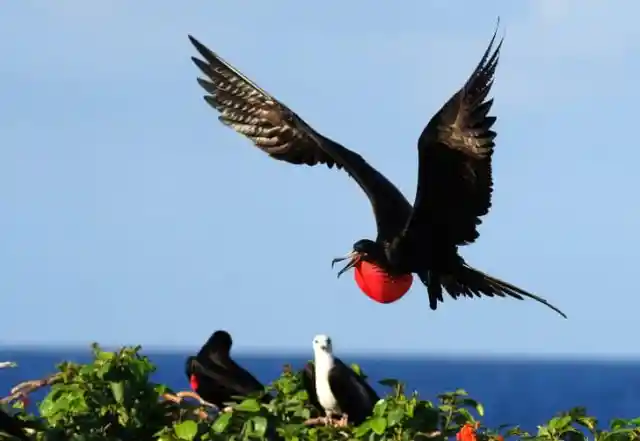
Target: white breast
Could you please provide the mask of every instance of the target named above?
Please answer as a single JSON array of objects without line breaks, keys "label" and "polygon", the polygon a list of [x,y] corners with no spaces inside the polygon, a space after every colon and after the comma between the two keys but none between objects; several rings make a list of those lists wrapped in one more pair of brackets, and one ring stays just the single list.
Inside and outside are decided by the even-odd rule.
[{"label": "white breast", "polygon": [[319,403],[324,409],[332,412],[333,413],[341,413],[337,402],[331,390],[328,378],[329,371],[333,366],[333,359],[329,356],[316,356],[315,361],[315,388]]}]

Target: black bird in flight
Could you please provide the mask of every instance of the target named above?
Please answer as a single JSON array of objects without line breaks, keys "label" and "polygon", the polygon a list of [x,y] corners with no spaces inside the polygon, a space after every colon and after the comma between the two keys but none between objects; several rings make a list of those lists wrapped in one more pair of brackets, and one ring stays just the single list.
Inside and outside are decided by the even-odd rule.
[{"label": "black bird in flight", "polygon": [[[186,359],[185,372],[193,390],[205,400],[215,405],[222,410],[226,403],[236,401],[231,397],[238,396],[254,396],[265,391],[265,387],[252,375],[236,363],[230,356],[230,351],[232,344],[231,336],[225,331],[219,330],[214,332],[195,357],[191,356]],[[268,402],[272,398],[268,395],[260,395],[260,399],[264,402]]]},{"label": "black bird in flight", "polygon": [[443,302],[443,288],[453,298],[507,296],[521,300],[528,297],[546,305],[566,318],[564,313],[544,299],[518,287],[473,268],[459,255],[458,248],[472,243],[479,237],[478,226],[490,209],[493,186],[491,161],[496,133],[492,128],[497,117],[488,115],[494,99],[487,99],[498,62],[502,39],[494,49],[497,27],[491,42],[468,80],[438,111],[429,121],[418,139],[419,164],[417,190],[413,207],[391,182],[358,154],[317,132],[298,115],[193,37],[188,37],[205,61],[192,57],[193,61],[206,77],[197,80],[206,93],[204,100],[220,113],[220,121],[251,140],[254,145],[275,159],[295,164],[317,165],[322,164],[344,170],[358,183],[371,202],[377,225],[377,238],[356,241],[349,256],[332,261],[350,260],[337,276],[354,267],[356,282],[365,294],[380,303],[391,303],[402,297],[411,287],[414,272],[427,288],[431,310],[436,310],[439,302]]},{"label": "black bird in flight", "polygon": [[372,414],[374,406],[380,398],[364,378],[357,374],[339,359],[333,355],[333,351],[331,338],[325,335],[318,335],[313,339],[314,359],[314,364],[307,363],[302,373],[303,384],[313,406],[326,414],[325,423],[330,424],[333,414],[342,415],[342,421],[351,423],[355,425],[359,425]]},{"label": "black bird in flight", "polygon": [[24,424],[20,421],[0,409],[0,431],[22,440],[23,441],[29,441],[29,438],[24,431],[26,424]]}]

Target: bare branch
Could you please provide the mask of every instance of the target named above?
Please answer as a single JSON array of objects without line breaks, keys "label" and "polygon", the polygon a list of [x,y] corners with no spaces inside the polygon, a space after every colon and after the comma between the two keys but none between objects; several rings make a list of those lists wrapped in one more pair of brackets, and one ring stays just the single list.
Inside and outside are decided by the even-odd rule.
[{"label": "bare branch", "polygon": [[25,397],[36,390],[49,386],[58,381],[62,378],[62,373],[58,372],[39,380],[31,380],[20,383],[12,388],[10,395],[0,399],[0,404],[7,404]]},{"label": "bare branch", "polygon": [[307,426],[328,425],[339,427],[343,427],[347,425],[347,421],[343,418],[339,419],[335,418],[327,419],[327,417],[318,417],[316,418],[312,418],[305,420],[303,424]]}]

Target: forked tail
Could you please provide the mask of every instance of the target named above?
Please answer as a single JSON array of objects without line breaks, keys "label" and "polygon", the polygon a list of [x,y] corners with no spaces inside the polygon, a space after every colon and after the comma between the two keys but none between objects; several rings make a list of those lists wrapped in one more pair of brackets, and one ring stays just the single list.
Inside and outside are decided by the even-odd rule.
[{"label": "forked tail", "polygon": [[462,296],[467,297],[480,297],[485,296],[492,297],[496,296],[501,297],[507,296],[521,300],[528,298],[532,299],[547,306],[565,318],[567,318],[566,314],[543,298],[528,292],[518,287],[489,275],[467,265],[463,264],[454,274],[438,274],[431,271],[425,278],[421,273],[420,277],[425,285],[427,286],[431,309],[436,310],[438,302],[443,302],[442,291],[442,287],[455,299]]}]

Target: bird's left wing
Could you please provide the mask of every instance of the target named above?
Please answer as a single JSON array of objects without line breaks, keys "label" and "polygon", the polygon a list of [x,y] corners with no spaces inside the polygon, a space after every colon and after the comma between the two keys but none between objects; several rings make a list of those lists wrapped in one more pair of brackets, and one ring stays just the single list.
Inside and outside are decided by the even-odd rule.
[{"label": "bird's left wing", "polygon": [[190,35],[190,40],[204,60],[192,57],[193,61],[207,78],[198,78],[198,83],[208,94],[204,96],[205,101],[220,113],[219,120],[224,124],[250,139],[254,145],[275,159],[294,164],[305,164],[311,166],[325,163],[330,169],[334,166],[345,171],[359,184],[370,200],[376,219],[379,237],[386,238],[391,237],[402,230],[411,213],[411,205],[397,188],[383,175],[370,165],[359,155],[317,132],[285,105],[253,82],[231,65]]},{"label": "bird's left wing", "polygon": [[340,409],[349,415],[350,421],[362,421],[370,414],[379,398],[377,394],[364,378],[357,374],[339,358],[334,357],[334,368],[330,373],[329,381],[332,392],[339,403],[346,403],[349,407]]},{"label": "bird's left wing", "polygon": [[474,242],[479,235],[477,227],[481,222],[480,217],[487,214],[491,205],[492,185],[492,157],[496,133],[491,129],[497,118],[488,115],[494,99],[486,99],[490,91],[498,62],[502,39],[492,51],[497,32],[497,28],[481,60],[462,88],[455,93],[431,119],[423,131],[418,141],[419,159],[419,170],[418,185],[412,215],[406,226],[404,237],[409,241],[434,240],[461,246]]}]

